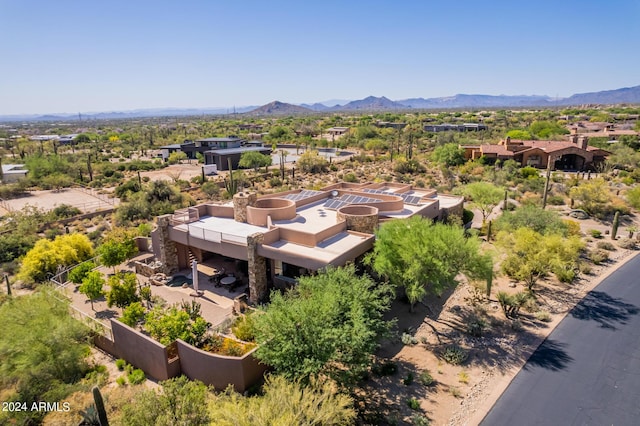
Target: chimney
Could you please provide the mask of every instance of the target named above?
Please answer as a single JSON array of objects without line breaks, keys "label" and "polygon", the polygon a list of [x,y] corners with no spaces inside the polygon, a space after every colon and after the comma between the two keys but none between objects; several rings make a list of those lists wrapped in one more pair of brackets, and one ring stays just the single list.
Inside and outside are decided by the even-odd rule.
[{"label": "chimney", "polygon": [[241,192],[233,195],[234,220],[240,222],[247,223],[247,206],[254,206],[257,199],[257,194],[254,192]]},{"label": "chimney", "polygon": [[581,136],[577,138],[577,143],[578,147],[584,150],[586,150],[588,145],[588,137],[586,136]]}]

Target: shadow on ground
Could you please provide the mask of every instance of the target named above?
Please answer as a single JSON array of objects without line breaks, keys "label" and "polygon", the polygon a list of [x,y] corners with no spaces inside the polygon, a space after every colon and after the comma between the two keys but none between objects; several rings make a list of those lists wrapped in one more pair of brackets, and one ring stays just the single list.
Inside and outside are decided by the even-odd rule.
[{"label": "shadow on ground", "polygon": [[532,367],[539,367],[554,371],[559,371],[567,367],[569,363],[574,360],[572,359],[563,348],[567,345],[550,339],[545,340],[531,356],[528,360],[528,363],[524,365],[524,370],[528,370]]},{"label": "shadow on ground", "polygon": [[570,311],[570,315],[580,320],[595,321],[603,328],[615,330],[617,329],[616,325],[625,325],[632,315],[637,315],[640,310],[635,305],[627,303],[620,299],[612,297],[607,293],[599,291],[592,291]]}]

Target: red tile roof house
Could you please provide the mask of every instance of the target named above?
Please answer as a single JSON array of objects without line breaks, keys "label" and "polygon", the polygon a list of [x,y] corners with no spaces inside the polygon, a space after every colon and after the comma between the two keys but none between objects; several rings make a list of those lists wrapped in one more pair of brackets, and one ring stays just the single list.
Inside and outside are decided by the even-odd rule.
[{"label": "red tile roof house", "polygon": [[483,157],[492,163],[498,159],[502,161],[510,159],[515,160],[523,166],[531,166],[539,168],[546,168],[549,162],[552,170],[566,170],[581,171],[594,169],[599,164],[605,161],[610,152],[588,145],[588,137],[571,134],[569,141],[536,141],[512,140],[508,137],[495,145],[474,145],[460,146],[465,152],[465,158],[472,159]]}]

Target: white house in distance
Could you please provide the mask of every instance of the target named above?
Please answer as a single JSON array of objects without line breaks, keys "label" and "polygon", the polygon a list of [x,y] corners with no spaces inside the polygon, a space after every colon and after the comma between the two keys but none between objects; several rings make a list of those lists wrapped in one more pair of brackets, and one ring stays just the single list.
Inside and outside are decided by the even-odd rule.
[{"label": "white house in distance", "polygon": [[3,183],[12,183],[16,182],[20,179],[25,177],[28,171],[29,170],[25,169],[23,164],[10,164],[8,165],[2,165],[2,173],[0,181]]}]

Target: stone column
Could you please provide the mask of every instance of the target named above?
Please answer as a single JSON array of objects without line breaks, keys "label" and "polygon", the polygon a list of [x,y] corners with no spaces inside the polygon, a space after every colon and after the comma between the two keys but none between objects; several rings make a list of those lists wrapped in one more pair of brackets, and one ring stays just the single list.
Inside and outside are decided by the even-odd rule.
[{"label": "stone column", "polygon": [[247,206],[254,206],[257,199],[257,196],[255,192],[241,192],[233,195],[234,220],[240,222],[247,222]]},{"label": "stone column", "polygon": [[156,257],[162,264],[162,272],[168,275],[172,274],[178,271],[178,258],[176,244],[169,238],[169,230],[171,214],[167,214],[158,217],[157,222],[157,227],[153,232],[152,238],[153,240],[153,246]]},{"label": "stone column", "polygon": [[248,268],[250,294],[249,298],[249,302],[254,305],[264,301],[267,295],[266,259],[263,257],[258,255],[257,252],[258,246],[264,242],[264,234],[260,233],[256,233],[247,237],[247,246]]}]

